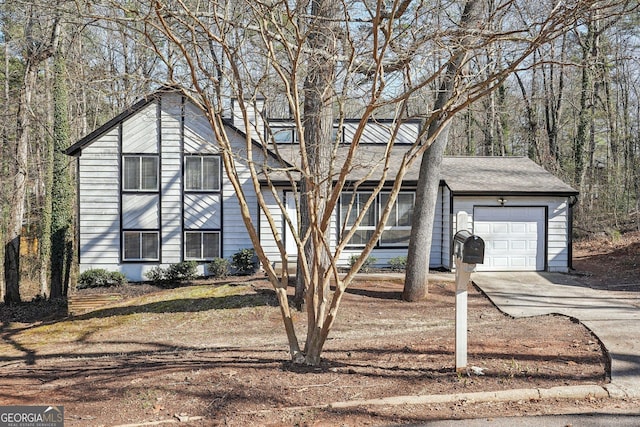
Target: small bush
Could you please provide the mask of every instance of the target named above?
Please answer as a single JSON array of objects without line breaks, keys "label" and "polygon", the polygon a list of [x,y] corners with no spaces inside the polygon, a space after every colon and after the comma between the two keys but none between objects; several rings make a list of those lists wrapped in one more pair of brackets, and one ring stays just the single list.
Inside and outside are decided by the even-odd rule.
[{"label": "small bush", "polygon": [[189,261],[185,261],[169,265],[166,269],[158,265],[145,273],[145,277],[150,281],[157,284],[162,284],[172,282],[177,282],[195,279],[197,276],[197,262],[193,260]]},{"label": "small bush", "polygon": [[124,274],[116,271],[108,271],[104,269],[90,269],[80,274],[77,285],[77,289],[100,287],[104,287],[121,286],[126,284],[127,280]]},{"label": "small bush", "polygon": [[150,270],[148,271],[143,275],[150,281],[155,283],[159,283],[162,282],[165,278],[166,274],[166,270],[161,267],[159,265],[154,267]]},{"label": "small bush", "polygon": [[[365,273],[369,272],[374,263],[377,261],[377,258],[369,256],[364,262],[361,267],[359,271]],[[352,255],[349,260],[349,264],[352,269],[355,264],[360,256],[358,255]]]},{"label": "small bush", "polygon": [[236,270],[236,274],[241,275],[247,275],[252,274],[256,271],[257,267],[257,262],[255,258],[255,252],[253,248],[247,249],[242,249],[232,255],[232,259],[231,266]]},{"label": "small bush", "polygon": [[192,280],[197,277],[197,265],[198,265],[196,261],[190,260],[192,261],[184,261],[179,263],[171,264],[166,271],[165,276],[165,280],[170,281],[177,281]]},{"label": "small bush", "polygon": [[207,264],[207,270],[210,276],[217,278],[223,278],[229,275],[230,267],[230,263],[227,259],[221,258],[215,258]]},{"label": "small bush", "polygon": [[389,260],[389,264],[392,271],[405,271],[406,269],[407,257],[405,256],[399,256],[393,258]]}]

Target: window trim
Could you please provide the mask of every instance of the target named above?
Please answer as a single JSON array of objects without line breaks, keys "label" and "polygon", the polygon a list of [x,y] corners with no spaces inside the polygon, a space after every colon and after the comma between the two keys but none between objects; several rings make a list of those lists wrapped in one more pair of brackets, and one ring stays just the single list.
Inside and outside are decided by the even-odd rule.
[{"label": "window trim", "polygon": [[[343,201],[342,196],[347,196],[349,201],[350,201],[355,194],[358,200],[354,202],[359,204],[361,195],[364,195],[363,203],[371,196],[372,190],[361,190],[363,191],[349,192],[342,192],[340,199],[340,225],[339,230],[342,230],[343,226],[349,226],[343,223],[345,216],[342,214],[349,205],[345,205],[341,202]],[[369,209],[374,209],[373,215],[375,223],[372,225],[359,225],[356,230],[358,231],[371,232],[375,232],[379,219],[379,197],[377,196]],[[346,246],[348,248],[361,248],[366,246],[366,243],[353,243],[349,242]],[[351,238],[355,237],[355,233]],[[356,215],[360,212],[358,211]]]},{"label": "window trim", "polygon": [[[291,125],[274,125],[270,126],[270,130],[273,140],[276,145],[292,145],[298,143],[296,135],[295,127]],[[285,140],[281,140],[276,136],[279,134],[286,135],[290,136]]]},{"label": "window trim", "polygon": [[[122,238],[122,262],[134,262],[147,261],[156,262],[160,261],[160,234],[159,230],[122,230],[121,234]],[[138,233],[138,241],[139,247],[138,247],[140,258],[126,258],[126,240],[125,235],[128,233]],[[146,258],[142,256],[142,246],[143,248],[142,238],[143,234],[154,234],[156,238],[156,252],[155,257],[148,257]]]},{"label": "window trim", "polygon": [[[409,242],[400,244],[388,242],[382,242],[386,231],[398,230],[399,231],[409,231],[409,235],[413,226],[409,225],[389,225],[390,217],[386,224],[378,242],[379,247],[400,248],[408,247]],[[397,224],[398,220],[398,200],[401,195],[410,195],[412,198],[413,209],[415,209],[415,202],[416,196],[415,191],[400,191],[397,196],[394,202],[395,209],[393,211],[395,218],[395,223]],[[382,210],[382,196],[391,194],[389,192],[381,192],[378,198],[378,202],[380,206],[380,213]]]},{"label": "window trim", "polygon": [[[215,154],[185,154],[183,157],[183,166],[184,170],[183,181],[183,191],[187,193],[216,193],[221,191],[222,185],[222,164],[220,156]],[[205,177],[203,172],[204,160],[205,158],[210,159],[215,159],[217,167],[217,188],[207,189],[204,188],[204,183]],[[189,180],[187,176],[188,171],[187,164],[188,159],[192,159],[197,157],[200,161],[200,174],[199,178],[200,182],[200,188],[195,189],[187,187]]]},{"label": "window trim", "polygon": [[[122,154],[122,192],[129,192],[138,193],[145,192],[158,192],[160,184],[160,160],[158,154]],[[142,188],[143,181],[142,170],[143,172],[142,161],[143,158],[149,158],[155,160],[155,174],[156,176],[154,188]],[[138,188],[126,188],[126,168],[125,163],[127,158],[138,159],[138,166],[137,170],[138,174]]]},{"label": "window trim", "polygon": [[[210,261],[216,258],[220,257],[222,248],[222,234],[220,230],[183,230],[183,250],[184,255],[183,260],[188,261],[194,260],[197,261]],[[217,256],[213,257],[203,257],[204,247],[203,242],[203,238],[205,233],[218,235],[218,241]],[[192,257],[188,256],[187,243],[187,234],[200,234],[200,257]]]},{"label": "window trim", "polygon": [[[411,226],[399,226],[389,225],[389,220],[384,228],[383,232],[375,245],[375,249],[401,249],[408,248],[409,242],[401,244],[387,243],[383,242],[383,237],[385,232],[393,230],[411,230]],[[382,211],[384,207],[382,204],[382,196],[390,194],[390,191],[381,191],[376,197],[370,209],[375,209],[375,224],[372,226],[368,225],[364,226],[360,226],[356,229],[364,231],[374,230],[379,223]],[[348,205],[343,204],[343,195],[351,199],[353,192],[346,191],[342,193],[340,200],[340,211],[338,233],[345,226],[343,214]],[[402,194],[411,194],[413,201],[413,207],[415,210],[415,200],[416,196],[415,191],[409,190],[399,192],[398,197]],[[350,242],[346,244],[346,248],[363,248],[367,243],[352,243]],[[370,195],[372,190],[362,190],[355,193],[359,198],[361,194]],[[397,223],[397,200],[393,203],[396,204],[395,215]]]}]

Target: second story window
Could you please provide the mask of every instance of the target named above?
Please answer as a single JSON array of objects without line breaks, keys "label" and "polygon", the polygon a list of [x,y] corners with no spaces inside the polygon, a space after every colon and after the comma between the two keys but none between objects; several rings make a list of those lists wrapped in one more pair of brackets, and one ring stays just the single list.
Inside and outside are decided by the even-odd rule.
[{"label": "second story window", "polygon": [[219,156],[185,156],[185,191],[220,191],[220,160]]},{"label": "second story window", "polygon": [[128,155],[123,157],[123,190],[128,191],[158,191],[158,157],[145,155]]}]

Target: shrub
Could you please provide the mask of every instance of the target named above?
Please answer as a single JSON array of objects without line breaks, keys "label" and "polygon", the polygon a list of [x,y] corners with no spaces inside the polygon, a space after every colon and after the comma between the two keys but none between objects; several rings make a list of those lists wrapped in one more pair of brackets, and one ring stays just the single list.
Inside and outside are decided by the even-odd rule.
[{"label": "shrub", "polygon": [[255,258],[255,252],[253,248],[246,249],[242,249],[232,255],[232,259],[231,266],[236,270],[236,274],[243,275],[253,274],[257,267],[257,262]]},{"label": "shrub", "polygon": [[[359,271],[365,273],[369,272],[374,263],[377,261],[377,258],[369,256],[363,263]],[[352,255],[349,260],[349,264],[352,269],[355,264],[360,256],[358,255]]]},{"label": "shrub", "polygon": [[77,289],[97,287],[108,287],[126,285],[127,280],[124,274],[116,271],[108,271],[104,269],[90,269],[80,274],[77,285]]},{"label": "shrub", "polygon": [[209,274],[215,278],[222,278],[226,277],[229,273],[230,267],[230,263],[227,259],[221,258],[215,258],[207,264],[207,270]]},{"label": "shrub", "polygon": [[399,256],[393,258],[389,260],[389,264],[392,271],[405,271],[406,268],[407,258],[406,256]]},{"label": "shrub", "polygon": [[145,277],[149,280],[157,284],[160,284],[170,282],[178,282],[186,280],[191,280],[197,278],[197,262],[193,260],[189,261],[185,261],[169,265],[169,267],[165,269],[158,265],[145,273]]},{"label": "shrub", "polygon": [[165,276],[165,280],[170,281],[176,281],[191,280],[197,278],[197,265],[198,265],[196,261],[190,260],[192,261],[184,261],[179,263],[171,264],[166,271]]},{"label": "shrub", "polygon": [[158,283],[162,282],[165,278],[166,274],[166,270],[161,267],[160,265],[153,267],[151,270],[147,271],[144,275],[148,280],[154,282],[154,283]]}]

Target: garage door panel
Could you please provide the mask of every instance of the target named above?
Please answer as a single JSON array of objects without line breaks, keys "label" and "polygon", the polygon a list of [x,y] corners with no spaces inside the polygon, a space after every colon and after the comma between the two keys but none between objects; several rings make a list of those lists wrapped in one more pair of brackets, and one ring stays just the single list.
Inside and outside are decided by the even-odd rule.
[{"label": "garage door panel", "polygon": [[508,223],[502,222],[496,222],[498,223],[493,223],[490,228],[492,233],[497,234],[504,234],[509,233],[509,228]]},{"label": "garage door panel", "polygon": [[474,224],[475,232],[477,234],[484,233],[482,234],[487,234],[491,232],[490,225],[491,224],[485,223],[480,223],[478,224]]},{"label": "garage door panel", "polygon": [[517,269],[524,268],[528,267],[527,266],[527,257],[523,257],[514,256],[510,257],[510,267]]},{"label": "garage door panel", "polygon": [[510,231],[511,233],[524,234],[530,231],[529,226],[531,224],[515,222],[511,224]]},{"label": "garage door panel", "polygon": [[509,266],[509,259],[506,257],[493,257],[491,261],[493,265],[495,265],[497,267],[501,267],[505,268]]},{"label": "garage door panel", "polygon": [[511,249],[515,251],[525,251],[529,249],[528,241],[524,240],[513,240],[511,243]]},{"label": "garage door panel", "polygon": [[544,233],[545,211],[542,207],[533,208],[527,207],[479,207],[474,210],[474,233],[485,240],[485,263],[477,266],[478,270],[485,271],[535,271],[544,269]]},{"label": "garage door panel", "polygon": [[505,250],[509,248],[509,242],[506,240],[494,240],[490,242],[492,249],[497,250]]}]

